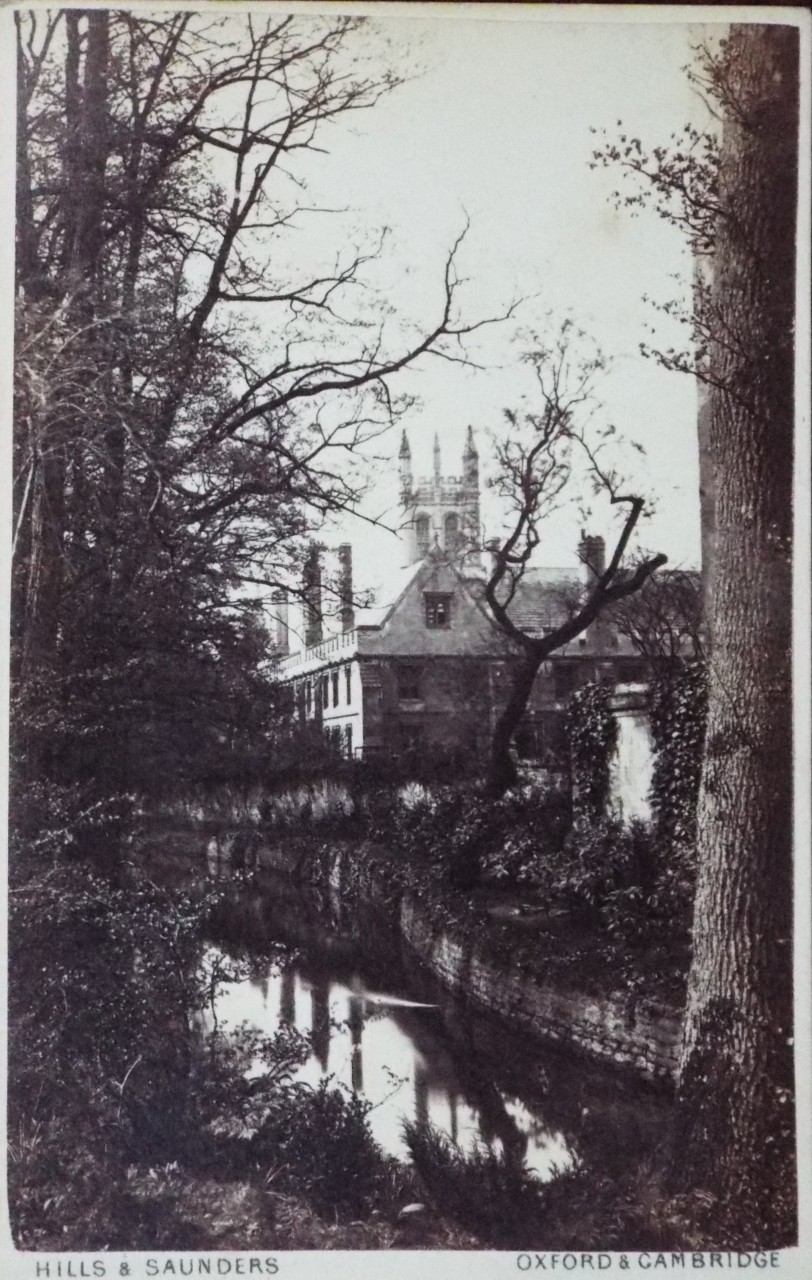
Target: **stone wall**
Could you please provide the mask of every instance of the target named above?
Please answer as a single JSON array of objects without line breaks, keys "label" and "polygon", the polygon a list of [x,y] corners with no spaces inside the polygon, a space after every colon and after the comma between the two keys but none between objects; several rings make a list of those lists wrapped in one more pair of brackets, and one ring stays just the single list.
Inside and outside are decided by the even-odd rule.
[{"label": "stone wall", "polygon": [[400,929],[409,946],[446,986],[532,1035],[555,1042],[587,1055],[632,1070],[652,1080],[672,1082],[676,1075],[681,1018],[679,1011],[642,998],[624,994],[595,996],[542,983],[538,976],[500,966],[478,954],[468,938],[435,928],[416,899],[405,897],[401,905]]},{"label": "stone wall", "polygon": [[[672,1083],[676,1075],[682,1011],[653,1000],[623,992],[592,995],[567,984],[548,982],[537,972],[527,972],[512,965],[509,956],[498,962],[482,954],[465,931],[438,925],[431,907],[411,894],[405,894],[396,905],[385,892],[387,853],[347,844],[329,849],[322,844],[317,853],[307,842],[263,843],[254,849],[250,862],[254,869],[283,873],[294,879],[311,877],[318,857],[330,906],[334,911],[351,891],[357,909],[371,909],[386,902],[389,915],[393,905],[398,914],[392,922],[412,952],[449,990],[501,1018],[517,1030],[662,1083]],[[208,852],[210,874],[226,874],[235,870],[231,837],[213,837]],[[365,874],[357,875],[361,864]]]},{"label": "stone wall", "polygon": [[609,765],[609,791],[607,805],[609,811],[625,825],[637,820],[647,823],[651,820],[650,792],[654,761],[654,749],[651,731],[647,687],[640,685],[618,686],[609,701],[609,710],[615,718],[617,726],[616,744]]}]

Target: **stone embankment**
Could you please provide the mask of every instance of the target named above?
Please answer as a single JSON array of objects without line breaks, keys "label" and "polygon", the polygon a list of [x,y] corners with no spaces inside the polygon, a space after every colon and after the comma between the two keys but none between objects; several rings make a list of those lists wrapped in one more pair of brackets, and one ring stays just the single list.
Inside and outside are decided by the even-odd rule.
[{"label": "stone embankment", "polygon": [[[411,893],[392,895],[386,871],[391,858],[384,852],[338,845],[334,848],[321,844],[308,853],[306,843],[293,842],[288,846],[263,844],[255,848],[250,861],[256,869],[282,873],[298,879],[321,879],[334,903],[351,894],[360,906],[386,906],[410,951],[453,993],[504,1019],[513,1028],[665,1085],[673,1083],[676,1075],[681,1017],[680,1008],[628,991],[593,993],[579,989],[572,979],[566,984],[544,977],[544,955],[530,970],[524,962],[515,961],[503,942],[498,960],[488,953],[483,934],[473,939],[469,928],[439,919],[436,906]],[[209,852],[210,870],[224,870],[231,862],[229,837],[213,837]]]},{"label": "stone embankment", "polygon": [[629,1068],[649,1079],[670,1082],[676,1074],[680,1021],[679,1010],[626,994],[595,996],[574,990],[564,990],[546,983],[537,975],[496,963],[480,954],[468,936],[457,935],[446,927],[437,930],[415,899],[407,897],[401,901],[400,922],[402,935],[421,960],[448,988],[505,1019],[513,1027],[621,1067]]}]

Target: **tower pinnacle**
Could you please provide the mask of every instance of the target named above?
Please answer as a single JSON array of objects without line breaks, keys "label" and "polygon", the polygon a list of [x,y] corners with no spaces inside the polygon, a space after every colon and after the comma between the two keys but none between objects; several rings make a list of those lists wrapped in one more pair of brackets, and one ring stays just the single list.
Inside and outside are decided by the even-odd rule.
[{"label": "tower pinnacle", "polygon": [[399,473],[401,505],[405,508],[409,504],[413,483],[411,453],[408,438],[404,429],[399,452]]},{"label": "tower pinnacle", "polygon": [[441,459],[439,437],[435,431],[433,451],[434,461],[434,475],[435,483],[439,485],[441,478]]}]

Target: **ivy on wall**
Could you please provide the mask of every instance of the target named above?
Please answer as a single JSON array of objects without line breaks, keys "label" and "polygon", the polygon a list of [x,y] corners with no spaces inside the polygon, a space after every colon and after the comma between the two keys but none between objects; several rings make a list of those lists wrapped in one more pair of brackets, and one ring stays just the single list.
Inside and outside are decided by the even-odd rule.
[{"label": "ivy on wall", "polygon": [[570,746],[574,821],[599,818],[604,813],[609,790],[610,760],[617,740],[617,723],[609,708],[610,691],[605,685],[589,684],[576,691],[571,698],[567,714],[567,730]]},{"label": "ivy on wall", "polygon": [[656,834],[666,847],[682,846],[693,848],[696,836],[696,809],[701,769],[707,710],[707,668],[703,662],[692,661],[662,672],[652,681],[650,708],[652,734],[655,751],[651,795],[651,802]]}]

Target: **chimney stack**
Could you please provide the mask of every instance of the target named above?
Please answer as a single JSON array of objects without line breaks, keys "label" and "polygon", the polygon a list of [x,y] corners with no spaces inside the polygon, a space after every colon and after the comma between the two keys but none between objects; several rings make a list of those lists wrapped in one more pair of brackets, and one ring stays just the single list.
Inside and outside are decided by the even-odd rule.
[{"label": "chimney stack", "polygon": [[273,645],[276,652],[281,655],[289,653],[289,609],[287,592],[283,589],[279,589],[273,593],[271,601],[271,618],[273,626]]},{"label": "chimney stack", "polygon": [[322,595],[320,548],[317,543],[311,543],[304,566],[302,584],[302,590],[304,602],[304,642],[306,648],[321,642],[323,637],[322,620]]},{"label": "chimney stack", "polygon": [[586,536],[582,534],[578,550],[578,554],[583,566],[582,571],[584,584],[589,587],[593,585],[605,573],[606,565],[605,540],[599,536]]},{"label": "chimney stack", "polygon": [[338,547],[339,567],[339,592],[340,608],[339,615],[343,632],[348,632],[354,629],[355,621],[353,597],[352,548],[350,544],[343,544]]}]

